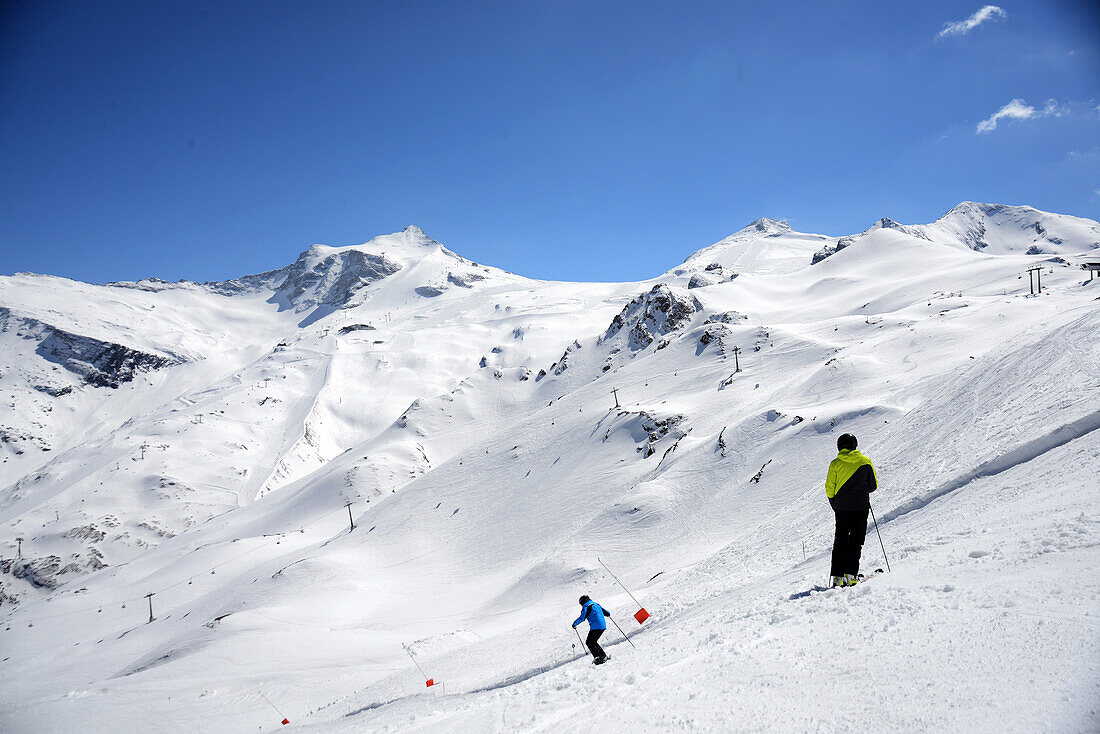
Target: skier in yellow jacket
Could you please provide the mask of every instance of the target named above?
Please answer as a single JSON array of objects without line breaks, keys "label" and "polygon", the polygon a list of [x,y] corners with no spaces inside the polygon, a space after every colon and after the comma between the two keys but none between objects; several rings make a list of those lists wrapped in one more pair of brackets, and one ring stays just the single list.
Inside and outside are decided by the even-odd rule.
[{"label": "skier in yellow jacket", "polygon": [[832,586],[850,586],[857,583],[861,550],[866,535],[869,506],[869,494],[877,489],[877,477],[871,460],[858,451],[856,436],[844,433],[837,440],[838,456],[830,463],[826,484],[826,493],[835,515],[836,525],[831,565]]}]

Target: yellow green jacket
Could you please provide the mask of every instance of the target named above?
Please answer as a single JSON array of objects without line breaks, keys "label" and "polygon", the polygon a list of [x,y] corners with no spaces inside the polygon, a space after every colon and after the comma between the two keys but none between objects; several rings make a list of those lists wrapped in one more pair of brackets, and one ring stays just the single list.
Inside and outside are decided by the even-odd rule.
[{"label": "yellow green jacket", "polygon": [[877,477],[872,461],[857,450],[841,450],[836,458],[830,463],[826,483],[826,494],[834,510],[855,511],[869,509],[869,494],[877,489]]}]

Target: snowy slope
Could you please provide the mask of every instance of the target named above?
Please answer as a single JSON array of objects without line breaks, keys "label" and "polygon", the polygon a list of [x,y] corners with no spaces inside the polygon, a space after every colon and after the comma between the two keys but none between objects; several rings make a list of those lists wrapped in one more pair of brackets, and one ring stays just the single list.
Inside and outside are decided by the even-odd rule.
[{"label": "snowy slope", "polygon": [[[1090,731],[1100,723],[1097,517],[1100,429],[1100,290],[1073,265],[1100,245],[1097,223],[1029,209],[964,203],[932,225],[881,226],[847,239],[795,233],[786,223],[761,219],[649,283],[577,284],[534,281],[466,261],[414,228],[346,248],[313,247],[287,268],[223,283],[85,285],[43,276],[0,278],[5,324],[0,383],[12,397],[0,505],[4,607],[0,726],[17,731],[119,730],[275,730],[285,714],[295,727],[323,731],[531,731],[590,725],[610,730],[834,730],[842,728]],[[838,434],[856,432],[883,480],[874,502],[893,572],[851,590],[800,594],[827,576],[832,528],[821,485]],[[611,664],[597,669],[580,659],[569,627],[581,592],[610,607],[638,648],[609,631]],[[654,616],[641,627],[629,617],[635,606],[596,561],[602,557]],[[84,363],[107,350],[98,370],[120,384],[95,385]],[[1043,263],[1044,293],[1030,296],[1025,270]],[[863,550],[868,567],[885,565],[873,534]]]}]

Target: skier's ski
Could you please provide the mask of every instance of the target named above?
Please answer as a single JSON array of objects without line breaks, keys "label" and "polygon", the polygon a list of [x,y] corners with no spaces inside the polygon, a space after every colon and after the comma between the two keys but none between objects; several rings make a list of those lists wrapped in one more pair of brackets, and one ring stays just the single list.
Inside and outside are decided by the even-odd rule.
[{"label": "skier's ski", "polygon": [[[805,591],[790,595],[789,600],[794,600],[806,598],[816,593],[831,591],[835,589],[842,589],[851,587],[816,585]],[[867,575],[860,575],[857,580],[857,583],[861,583],[884,573],[883,569],[878,568]]]}]

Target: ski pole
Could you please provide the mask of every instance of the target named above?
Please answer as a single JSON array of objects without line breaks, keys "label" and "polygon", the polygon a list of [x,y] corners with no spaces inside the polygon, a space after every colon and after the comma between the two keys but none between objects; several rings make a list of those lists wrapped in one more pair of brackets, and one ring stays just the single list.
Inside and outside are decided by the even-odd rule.
[{"label": "ski pole", "polygon": [[582,651],[587,650],[587,647],[584,642],[580,635],[579,631],[576,627],[572,627],[577,635],[578,639],[581,643]]},{"label": "ski pole", "polygon": [[629,637],[621,628],[613,618],[611,618],[613,623],[620,632],[631,646],[636,649],[636,647]]},{"label": "ski pole", "polygon": [[882,549],[885,561],[886,561],[888,571],[890,571],[890,565],[885,550],[878,524],[873,511],[869,503],[869,508],[873,519],[878,537],[880,541],[880,546]]}]

